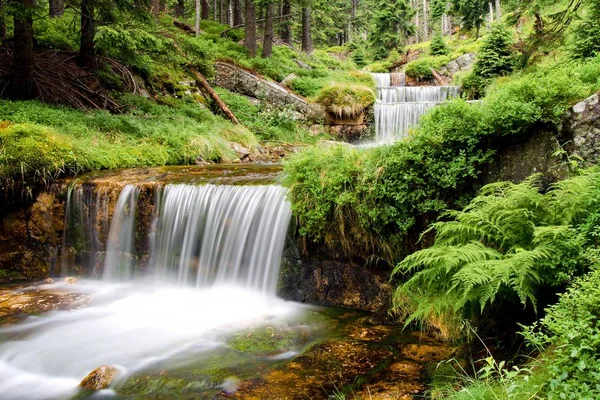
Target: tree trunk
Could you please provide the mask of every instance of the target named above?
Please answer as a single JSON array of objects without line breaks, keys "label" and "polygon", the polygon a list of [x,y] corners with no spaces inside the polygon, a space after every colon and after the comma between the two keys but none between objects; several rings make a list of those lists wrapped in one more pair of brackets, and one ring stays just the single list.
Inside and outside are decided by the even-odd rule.
[{"label": "tree trunk", "polygon": [[174,13],[175,17],[180,17],[184,15],[185,7],[185,1],[183,0],[177,0],[177,2],[174,9]]},{"label": "tree trunk", "polygon": [[195,0],[195,32],[196,36],[199,36],[200,30],[201,9],[201,0]]},{"label": "tree trunk", "polygon": [[6,33],[7,35],[6,28],[6,19],[3,8],[5,7],[5,0],[0,0],[0,42],[2,42],[6,40]]},{"label": "tree trunk", "polygon": [[155,18],[159,16],[160,10],[160,0],[151,0],[151,11]]},{"label": "tree trunk", "polygon": [[[291,24],[291,20],[288,19],[282,23],[281,36],[282,41],[291,46],[293,42]],[[290,0],[284,0],[282,8],[282,16],[289,15],[292,13],[292,9]]]},{"label": "tree trunk", "polygon": [[167,3],[166,0],[160,0],[159,7],[160,12],[163,13],[167,13],[168,11]]},{"label": "tree trunk", "polygon": [[32,9],[35,5],[35,0],[19,0],[14,2],[18,8],[14,15],[14,45],[13,60],[10,83],[10,94],[13,99],[30,99],[34,98],[36,94],[35,85],[33,81],[34,55],[33,32],[33,20]]},{"label": "tree trunk", "polygon": [[81,0],[81,27],[80,46],[79,63],[82,67],[89,68],[93,68],[95,63],[95,47],[94,43],[95,33],[95,0]]},{"label": "tree trunk", "polygon": [[208,20],[210,16],[210,5],[208,1],[209,0],[202,0],[201,3],[201,18],[204,20]]},{"label": "tree trunk", "polygon": [[262,58],[269,58],[272,54],[272,49],[274,33],[274,25],[275,3],[268,3],[266,6],[266,12],[264,32],[264,38],[262,54]]},{"label": "tree trunk", "polygon": [[219,22],[223,24],[225,23],[225,1],[227,0],[219,0]]},{"label": "tree trunk", "polygon": [[429,29],[428,24],[428,7],[427,0],[423,0],[423,40],[426,41],[428,40]]},{"label": "tree trunk", "polygon": [[231,26],[232,23],[231,18],[231,0],[225,0],[225,24],[228,24],[226,25]]},{"label": "tree trunk", "polygon": [[64,1],[62,0],[50,0],[49,3],[49,15],[54,18],[62,16],[64,13]]},{"label": "tree trunk", "polygon": [[307,6],[302,8],[302,51],[310,54],[312,51],[312,43],[310,31],[311,25],[311,10],[309,6]]},{"label": "tree trunk", "polygon": [[251,57],[255,57],[257,49],[256,40],[256,24],[255,5],[253,0],[245,0],[245,9],[246,19],[245,32],[244,45],[248,51]]},{"label": "tree trunk", "polygon": [[243,18],[241,0],[233,0],[233,26],[236,26],[241,25],[245,22],[243,22]]},{"label": "tree trunk", "polygon": [[502,17],[501,2],[500,0],[495,0],[495,6],[496,18],[498,21],[501,20]]}]

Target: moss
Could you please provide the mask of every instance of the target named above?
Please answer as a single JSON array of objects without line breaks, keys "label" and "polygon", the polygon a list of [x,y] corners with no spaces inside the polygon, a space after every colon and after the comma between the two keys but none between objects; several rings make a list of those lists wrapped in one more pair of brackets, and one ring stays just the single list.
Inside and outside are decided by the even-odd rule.
[{"label": "moss", "polygon": [[317,101],[324,106],[328,112],[338,117],[351,119],[356,117],[363,113],[366,108],[372,105],[375,101],[375,96],[373,92],[369,87],[356,85],[348,86],[335,84],[327,87],[323,89]]},{"label": "moss", "polygon": [[294,331],[268,326],[254,329],[236,334],[228,343],[229,347],[245,353],[262,354],[274,354],[288,349],[294,341]]}]

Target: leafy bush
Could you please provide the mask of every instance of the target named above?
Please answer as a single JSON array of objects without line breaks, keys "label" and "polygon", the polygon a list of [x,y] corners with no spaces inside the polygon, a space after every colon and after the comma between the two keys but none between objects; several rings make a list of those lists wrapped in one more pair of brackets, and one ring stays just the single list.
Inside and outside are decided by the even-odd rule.
[{"label": "leafy bush", "polygon": [[432,69],[436,70],[440,68],[452,60],[447,56],[425,56],[413,61],[409,62],[406,66],[405,72],[407,76],[417,79],[432,79],[433,77]]},{"label": "leafy bush", "polygon": [[462,91],[466,96],[467,98],[472,100],[481,98],[485,93],[486,81],[480,76],[476,74],[471,71],[462,79],[461,85]]},{"label": "leafy bush", "polygon": [[442,35],[438,34],[436,34],[432,39],[430,45],[430,54],[435,56],[438,55],[445,55],[451,52],[449,48],[446,44]]},{"label": "leafy bush", "polygon": [[524,336],[528,341],[539,349],[548,349],[541,359],[542,363],[539,372],[548,374],[542,393],[546,399],[596,399],[600,397],[600,388],[597,383],[600,375],[600,356],[597,350],[600,346],[600,341],[598,311],[600,307],[600,270],[596,269],[585,277],[580,279],[560,298],[559,302],[548,309],[547,314],[540,322],[524,330]]}]

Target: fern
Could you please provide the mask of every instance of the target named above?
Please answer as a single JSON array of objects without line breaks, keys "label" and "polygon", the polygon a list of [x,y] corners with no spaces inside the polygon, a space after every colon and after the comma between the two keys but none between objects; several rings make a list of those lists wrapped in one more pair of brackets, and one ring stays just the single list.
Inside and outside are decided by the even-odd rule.
[{"label": "fern", "polygon": [[577,264],[584,245],[573,223],[582,216],[594,201],[600,203],[600,173],[591,169],[580,176],[556,183],[546,195],[541,192],[540,175],[535,175],[518,184],[500,182],[484,186],[477,197],[461,211],[448,211],[429,229],[436,232],[434,245],[410,255],[397,265],[392,274],[406,275],[409,279],[397,289],[394,304],[396,309],[408,307],[400,302],[411,298],[413,293],[420,293],[429,300],[427,305],[413,305],[407,321],[424,320],[430,316],[448,313],[453,319],[458,315],[468,316],[474,312],[483,312],[485,307],[508,296],[516,298],[525,306],[530,305],[537,311],[536,291],[540,286],[562,284],[577,272]]}]

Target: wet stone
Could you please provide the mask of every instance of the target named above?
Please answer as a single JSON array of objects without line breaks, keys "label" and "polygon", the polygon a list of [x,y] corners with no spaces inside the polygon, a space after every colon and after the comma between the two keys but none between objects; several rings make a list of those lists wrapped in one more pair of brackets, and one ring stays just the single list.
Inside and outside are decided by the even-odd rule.
[{"label": "wet stone", "polygon": [[119,371],[116,367],[106,365],[102,365],[88,374],[81,382],[80,385],[83,389],[96,391],[108,388],[113,381],[118,375]]}]

